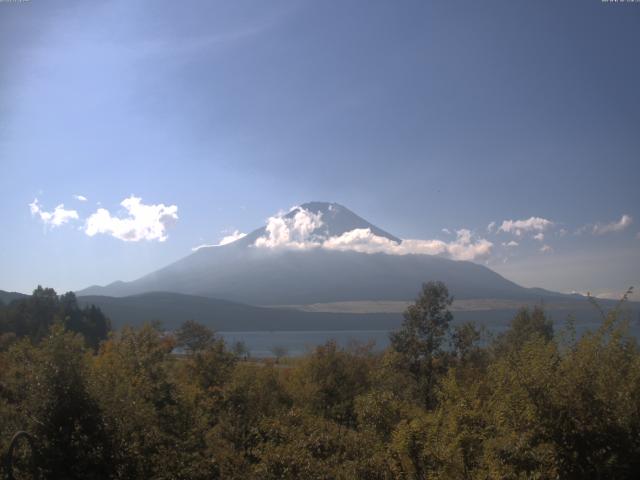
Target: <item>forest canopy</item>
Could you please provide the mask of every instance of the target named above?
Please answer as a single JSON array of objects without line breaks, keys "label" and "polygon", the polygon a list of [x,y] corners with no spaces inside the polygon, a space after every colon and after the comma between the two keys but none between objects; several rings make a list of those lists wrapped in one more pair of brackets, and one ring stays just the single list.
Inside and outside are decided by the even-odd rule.
[{"label": "forest canopy", "polygon": [[[0,447],[4,453],[14,432],[24,429],[34,437],[34,450],[21,449],[15,462],[30,462],[43,478],[94,479],[233,479],[401,479],[632,478],[640,468],[640,353],[620,307],[604,313],[600,327],[577,338],[571,321],[557,332],[541,307],[520,310],[504,333],[491,339],[472,324],[455,324],[449,308],[451,298],[445,284],[426,283],[414,305],[407,309],[402,327],[391,335],[391,347],[379,353],[366,344],[342,348],[330,341],[302,358],[256,361],[249,359],[204,326],[188,321],[174,336],[152,325],[108,333],[108,320],[94,308],[79,309],[73,293],[57,297],[52,290],[38,288],[31,298],[1,308],[0,324],[3,335],[0,356]],[[177,344],[183,346],[181,355],[175,354]]]}]

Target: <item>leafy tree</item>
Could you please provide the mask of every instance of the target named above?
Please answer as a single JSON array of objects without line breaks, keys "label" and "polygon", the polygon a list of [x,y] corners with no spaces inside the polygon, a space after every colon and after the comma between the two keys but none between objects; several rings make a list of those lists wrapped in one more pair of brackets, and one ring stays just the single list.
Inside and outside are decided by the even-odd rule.
[{"label": "leafy tree", "polygon": [[38,465],[42,475],[46,478],[89,479],[108,478],[112,473],[112,446],[105,429],[101,410],[89,390],[87,353],[82,339],[78,334],[66,333],[60,324],[53,326],[50,333],[38,347],[24,341],[15,344],[7,354],[13,361],[12,368],[6,377],[4,396],[12,403],[19,402],[18,413],[22,419],[22,428],[32,433],[36,438]]},{"label": "leafy tree", "polygon": [[355,398],[366,391],[369,385],[368,372],[370,368],[370,361],[367,354],[362,355],[347,352],[339,348],[335,341],[330,341],[325,344],[317,347],[313,353],[303,360],[296,370],[292,380],[292,396],[298,399],[304,407],[315,414],[345,425],[354,426],[356,422],[355,403]]},{"label": "leafy tree", "polygon": [[62,319],[65,326],[68,330],[82,334],[85,340],[90,347],[96,349],[101,341],[106,339],[111,329],[110,322],[100,309],[94,305],[88,306],[83,309],[79,308],[76,296],[72,291],[60,296],[59,302],[60,306],[58,312],[58,317]]},{"label": "leafy tree", "polygon": [[92,305],[81,309],[73,292],[69,292],[59,297],[53,289],[38,286],[30,297],[12,302],[9,306],[0,308],[0,333],[12,333],[18,338],[27,337],[36,343],[47,336],[50,328],[56,322],[60,323],[68,330],[82,335],[89,346],[96,349],[101,341],[106,339],[111,328],[109,320],[100,309]]},{"label": "leafy tree", "polygon": [[546,342],[552,340],[554,335],[553,323],[546,315],[541,306],[535,306],[531,312],[527,307],[521,308],[511,322],[510,327],[507,331],[498,336],[495,345],[495,351],[500,354],[520,349],[527,342],[539,338]]},{"label": "leafy tree", "polygon": [[409,306],[404,314],[404,320],[400,330],[391,334],[390,338],[392,347],[403,356],[406,362],[406,367],[420,386],[423,402],[428,407],[433,407],[435,403],[435,388],[438,374],[442,368],[437,359],[442,358],[442,345],[449,331],[449,327],[453,317],[450,311],[449,307],[453,301],[446,286],[441,282],[428,282],[423,285],[421,293],[413,305]]},{"label": "leafy tree", "polygon": [[185,348],[189,352],[196,352],[204,350],[210,347],[215,342],[215,335],[213,331],[204,325],[192,320],[188,320],[183,323],[175,333],[176,341],[176,346]]}]

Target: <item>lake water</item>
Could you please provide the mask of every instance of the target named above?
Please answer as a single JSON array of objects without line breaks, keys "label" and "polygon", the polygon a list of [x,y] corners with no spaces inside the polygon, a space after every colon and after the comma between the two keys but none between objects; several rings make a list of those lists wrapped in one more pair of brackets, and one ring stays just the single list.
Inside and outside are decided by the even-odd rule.
[{"label": "lake water", "polygon": [[[317,346],[325,343],[330,340],[335,340],[339,346],[346,347],[352,342],[367,343],[374,342],[374,351],[381,351],[389,346],[389,330],[356,330],[352,331],[336,330],[327,331],[257,331],[235,332],[218,332],[225,340],[230,347],[237,341],[242,341],[249,350],[252,357],[259,358],[274,357],[273,348],[278,347],[284,349],[286,356],[298,356],[306,354]],[[589,330],[598,329],[599,323],[589,323],[576,324],[576,333],[580,335]],[[494,325],[486,328],[489,334],[497,335],[507,327]],[[630,331],[636,338],[640,338],[640,325],[634,321],[630,326]],[[565,324],[556,324],[555,328],[557,333],[563,328]]]}]

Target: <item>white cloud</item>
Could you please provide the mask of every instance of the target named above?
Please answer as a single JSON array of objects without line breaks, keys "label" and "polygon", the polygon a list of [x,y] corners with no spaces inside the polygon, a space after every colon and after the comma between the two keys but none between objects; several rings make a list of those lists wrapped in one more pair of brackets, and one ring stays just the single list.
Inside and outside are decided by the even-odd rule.
[{"label": "white cloud", "polygon": [[492,221],[487,227],[487,232],[491,233],[492,232],[493,232],[496,226],[496,222],[494,221]]},{"label": "white cloud", "polygon": [[284,248],[303,249],[319,247],[320,243],[313,238],[313,231],[322,226],[321,213],[314,213],[302,208],[295,208],[291,210],[297,212],[291,217],[287,217],[280,215],[271,217],[267,220],[266,231],[266,236],[259,237],[255,243],[255,247],[270,248]]},{"label": "white cloud", "polygon": [[546,244],[539,249],[540,252],[545,253],[551,253],[553,252],[553,248],[550,246]]},{"label": "white cloud", "polygon": [[328,237],[315,231],[323,225],[321,214],[315,214],[306,210],[298,208],[293,218],[287,218],[281,215],[268,218],[265,235],[257,239],[254,245],[260,248],[278,248],[301,249],[323,248],[328,250],[351,251],[370,254],[377,253],[383,253],[393,255],[424,254],[433,255],[444,254],[454,259],[461,260],[472,260],[489,254],[493,244],[485,239],[473,239],[470,231],[466,229],[457,230],[455,240],[448,242],[436,240],[407,239],[397,242],[382,236],[375,235],[369,228],[357,228],[337,236]]},{"label": "white cloud", "polygon": [[594,235],[600,235],[608,233],[623,231],[627,228],[633,223],[633,219],[630,215],[624,214],[619,221],[609,223],[605,224],[598,223],[593,226],[592,231]]},{"label": "white cloud", "polygon": [[210,248],[220,246],[216,244],[202,244],[191,248],[191,251],[195,252],[201,249]]},{"label": "white cloud", "polygon": [[338,236],[330,237],[322,243],[322,248],[334,250],[353,251],[364,253],[384,253],[394,255],[421,254],[432,255],[445,254],[456,260],[472,260],[489,254],[493,244],[485,239],[472,240],[471,232],[466,229],[456,231],[456,240],[449,242],[438,240],[405,239],[400,242],[396,242],[385,237],[375,235],[368,229],[355,229]]},{"label": "white cloud", "polygon": [[37,198],[35,198],[33,202],[29,204],[30,210],[32,216],[38,216],[44,224],[53,228],[58,227],[72,220],[77,220],[79,217],[77,211],[73,210],[66,210],[63,204],[59,204],[52,212],[43,211]]},{"label": "white cloud", "polygon": [[462,229],[457,231],[457,239],[454,241],[447,244],[447,253],[453,258],[459,260],[472,260],[478,257],[483,257],[489,254],[493,245],[492,243],[485,239],[480,238],[474,242],[472,240],[472,235],[469,229]]},{"label": "white cloud", "polygon": [[540,241],[544,241],[545,236],[544,235],[542,232],[539,233],[533,236],[534,239]]},{"label": "white cloud", "polygon": [[232,243],[244,237],[248,234],[236,230],[230,234],[223,237],[218,244],[203,244],[192,248],[191,251],[197,251],[204,248],[218,247]]},{"label": "white cloud", "polygon": [[86,202],[88,200],[85,196],[77,194],[74,194],[73,197],[75,199],[82,202]]},{"label": "white cloud", "polygon": [[248,234],[240,232],[236,229],[234,232],[230,234],[225,236],[220,240],[219,244],[220,246],[232,243],[246,236]]},{"label": "white cloud", "polygon": [[[338,236],[334,236],[327,239],[322,243],[322,247],[330,250],[353,251],[364,253],[397,253],[400,247],[399,243],[384,237],[373,234],[369,228],[359,228],[344,233]],[[434,253],[441,253],[439,251]]]},{"label": "white cloud", "polygon": [[441,231],[446,234],[449,235],[452,233],[448,228],[443,228]]},{"label": "white cloud", "polygon": [[519,243],[513,240],[512,240],[508,242],[503,242],[502,245],[508,247],[514,247],[519,246]]},{"label": "white cloud", "polygon": [[512,233],[520,237],[524,232],[530,232],[534,231],[541,232],[553,225],[553,221],[539,217],[530,217],[529,219],[517,220],[504,220],[498,230],[507,233]]},{"label": "white cloud", "polygon": [[140,198],[132,195],[120,203],[127,211],[128,216],[121,218],[113,215],[106,209],[100,208],[87,219],[85,225],[85,232],[89,237],[98,234],[107,234],[124,241],[157,240],[162,242],[167,239],[166,229],[178,220],[177,205],[152,204],[148,205],[142,203]]}]

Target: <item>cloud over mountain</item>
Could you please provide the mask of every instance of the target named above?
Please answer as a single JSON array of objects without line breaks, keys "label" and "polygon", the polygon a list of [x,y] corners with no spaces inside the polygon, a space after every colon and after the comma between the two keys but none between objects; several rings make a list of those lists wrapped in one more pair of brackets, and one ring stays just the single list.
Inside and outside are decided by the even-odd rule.
[{"label": "cloud over mountain", "polygon": [[196,246],[191,249],[193,251],[197,251],[203,248],[217,247],[229,244],[241,239],[245,237],[248,234],[236,230],[233,232],[225,236],[220,240],[218,244],[204,244]]},{"label": "cloud over mountain", "polygon": [[290,216],[279,215],[268,218],[266,226],[266,235],[259,237],[255,242],[255,247],[272,248],[280,248],[301,249],[314,248],[321,245],[317,240],[317,236],[313,235],[314,231],[320,228],[323,224],[321,219],[322,213],[315,213],[299,207],[291,210],[294,214]]},{"label": "cloud over mountain", "polygon": [[323,221],[323,212],[314,212],[301,207],[294,207],[289,214],[270,217],[265,228],[265,234],[257,238],[254,243],[256,248],[287,249],[302,250],[320,248],[328,250],[351,251],[362,253],[383,253],[391,255],[423,254],[430,255],[444,255],[457,260],[471,260],[488,255],[493,245],[490,241],[482,238],[474,239],[470,229],[461,229],[456,232],[456,239],[450,242],[434,239],[404,239],[397,241],[391,238],[374,233],[371,228],[354,228],[337,235],[328,235],[322,227],[332,228]]}]

